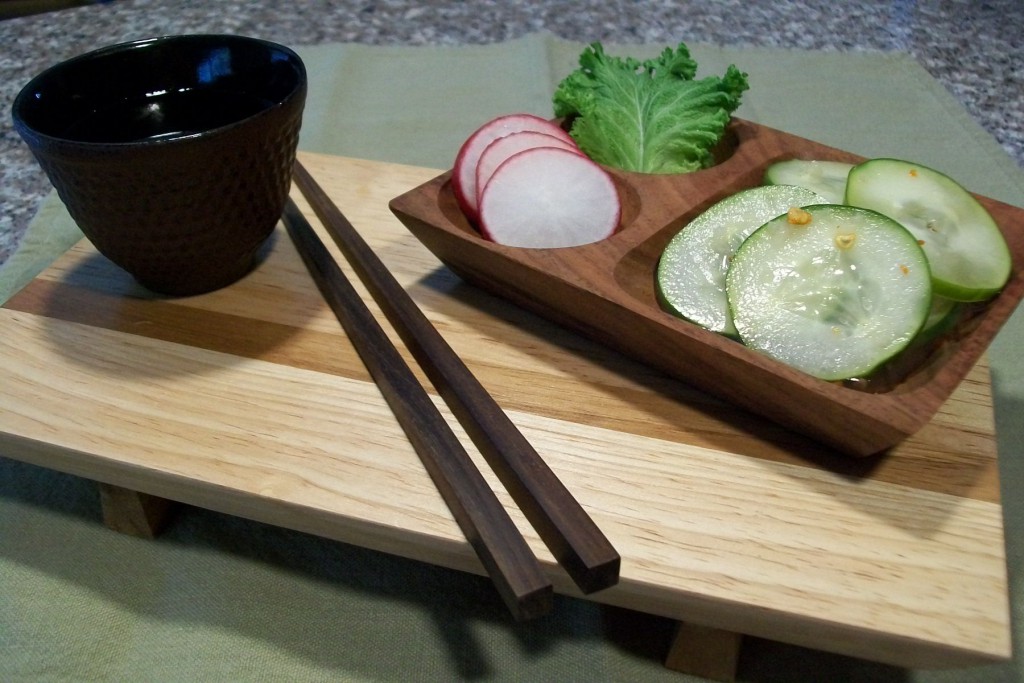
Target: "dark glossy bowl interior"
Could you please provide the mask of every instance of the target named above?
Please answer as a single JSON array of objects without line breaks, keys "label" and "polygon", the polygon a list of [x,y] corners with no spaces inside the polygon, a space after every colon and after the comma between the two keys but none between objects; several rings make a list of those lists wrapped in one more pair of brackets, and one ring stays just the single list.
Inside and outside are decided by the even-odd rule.
[{"label": "dark glossy bowl interior", "polygon": [[164,37],[108,47],[72,59],[47,70],[32,80],[16,98],[13,114],[22,129],[49,137],[89,143],[122,143],[175,138],[207,132],[236,123],[290,98],[306,80],[301,62],[291,50],[272,43],[239,36],[199,35]]}]

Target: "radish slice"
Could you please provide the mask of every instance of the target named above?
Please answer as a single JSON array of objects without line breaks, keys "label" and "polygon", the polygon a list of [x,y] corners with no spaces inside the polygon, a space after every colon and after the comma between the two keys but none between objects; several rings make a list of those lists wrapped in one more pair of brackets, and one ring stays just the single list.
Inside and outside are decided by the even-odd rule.
[{"label": "radish slice", "polygon": [[476,166],[476,187],[477,207],[481,195],[487,183],[494,172],[503,162],[516,153],[538,147],[555,147],[561,149],[565,149],[582,154],[574,142],[545,133],[539,133],[535,131],[522,131],[497,139],[490,143],[481,155]]},{"label": "radish slice", "polygon": [[549,134],[572,142],[572,138],[566,132],[550,121],[531,114],[509,114],[492,119],[479,128],[465,141],[457,154],[452,175],[452,183],[455,196],[462,210],[470,220],[476,222],[478,218],[477,204],[476,171],[477,162],[488,145],[495,140],[516,132],[529,130]]},{"label": "radish slice", "polygon": [[480,211],[481,230],[486,237],[503,245],[533,248],[569,247],[592,243],[609,237],[617,227],[621,212],[620,200],[613,180],[605,170],[586,156],[573,151],[549,147],[539,147],[520,152],[510,157],[495,171],[481,196]]}]

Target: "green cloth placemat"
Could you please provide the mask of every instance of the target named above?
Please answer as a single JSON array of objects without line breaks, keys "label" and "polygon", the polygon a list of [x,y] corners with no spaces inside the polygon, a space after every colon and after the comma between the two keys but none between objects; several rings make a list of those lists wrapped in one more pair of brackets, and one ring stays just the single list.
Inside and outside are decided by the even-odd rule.
[{"label": "green cloth placemat", "polygon": [[[98,520],[98,495],[92,483],[7,459],[0,452],[0,681],[443,681],[695,681],[661,668],[671,629],[669,622],[561,598],[552,617],[524,625],[511,624],[487,580],[188,507],[158,541],[143,541],[107,531]],[[550,96],[559,80],[574,67],[582,45],[538,34],[500,45],[441,48],[328,45],[298,48],[310,72],[310,92],[300,145],[305,150],[446,168],[466,135],[490,116],[519,110],[550,116]],[[732,62],[749,73],[752,86],[738,115],[868,156],[902,156],[946,171],[974,190],[1019,206],[1024,205],[1024,174],[939,84],[905,54],[845,54],[691,45],[702,75],[719,74]],[[1024,369],[1022,314],[1017,314],[992,346],[992,359],[1017,650],[1021,642],[1023,508],[1015,491],[1022,480]],[[949,672],[914,672],[752,639],[741,658],[740,680],[1020,681],[1019,663]],[[0,271],[1,302],[81,236],[58,200],[46,200],[20,247]],[[654,55],[665,46],[607,46],[615,54]]]}]

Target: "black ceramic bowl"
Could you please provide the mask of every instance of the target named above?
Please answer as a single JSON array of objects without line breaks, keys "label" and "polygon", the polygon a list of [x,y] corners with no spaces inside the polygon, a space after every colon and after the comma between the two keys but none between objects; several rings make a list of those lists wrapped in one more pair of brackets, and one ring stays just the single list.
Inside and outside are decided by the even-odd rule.
[{"label": "black ceramic bowl", "polygon": [[14,100],[13,113],[15,127],[31,149],[79,227],[100,252],[155,292],[177,295],[197,294],[226,286],[249,271],[258,250],[277,224],[289,190],[307,87],[306,71],[300,57],[287,47],[248,37],[225,35],[188,35],[163,37],[110,46],[58,64],[31,80]]}]

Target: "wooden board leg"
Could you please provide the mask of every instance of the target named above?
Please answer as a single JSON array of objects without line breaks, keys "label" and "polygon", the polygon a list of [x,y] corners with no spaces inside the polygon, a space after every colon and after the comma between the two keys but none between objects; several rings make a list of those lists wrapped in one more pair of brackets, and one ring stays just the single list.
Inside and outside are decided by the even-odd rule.
[{"label": "wooden board leg", "polygon": [[144,538],[154,538],[166,524],[173,514],[175,503],[166,499],[104,483],[99,483],[101,505],[104,523],[108,528],[121,533]]},{"label": "wooden board leg", "polygon": [[679,621],[675,634],[664,663],[668,669],[719,681],[733,682],[735,679],[742,638],[741,634]]}]

